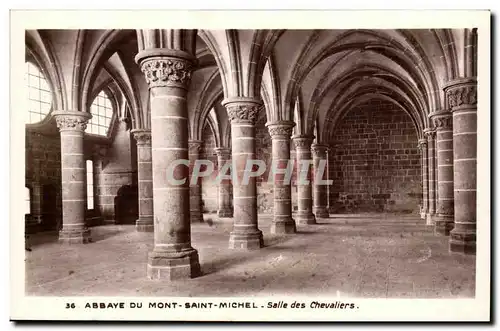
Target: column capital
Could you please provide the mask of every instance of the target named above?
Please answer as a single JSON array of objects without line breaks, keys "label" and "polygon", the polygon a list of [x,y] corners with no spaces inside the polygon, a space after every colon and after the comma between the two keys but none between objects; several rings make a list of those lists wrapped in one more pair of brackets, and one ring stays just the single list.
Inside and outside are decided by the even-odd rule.
[{"label": "column capital", "polygon": [[292,135],[295,124],[293,121],[276,121],[278,122],[267,123],[266,125],[270,134],[271,138],[285,138],[290,139],[291,135]]},{"label": "column capital", "polygon": [[203,142],[204,141],[196,140],[188,140],[189,154],[199,154],[201,150]]},{"label": "column capital", "polygon": [[216,147],[214,150],[217,156],[220,157],[229,157],[231,156],[231,152],[229,148],[225,147]]},{"label": "column capital", "polygon": [[461,108],[469,108],[477,106],[477,82],[475,78],[463,78],[449,81],[444,88],[446,99],[448,103],[448,107],[453,111],[459,110]]},{"label": "column capital", "polygon": [[64,131],[68,130],[75,131],[80,131],[84,132],[87,126],[88,121],[92,118],[91,114],[87,112],[75,111],[56,111],[51,115],[55,117],[57,125],[60,131]]},{"label": "column capital", "polygon": [[452,129],[452,121],[453,123],[452,113],[449,111],[436,111],[429,114],[429,115],[436,130],[448,130]]},{"label": "column capital", "polygon": [[296,135],[292,137],[294,143],[297,149],[310,149],[310,147],[314,139],[314,136],[308,135]]},{"label": "column capital", "polygon": [[425,149],[427,146],[427,140],[425,139],[419,139],[418,142],[418,148],[421,149]]},{"label": "column capital", "polygon": [[192,72],[193,71],[196,60],[191,54],[180,50],[168,49],[148,49],[139,52],[135,58],[136,63],[138,63],[143,73],[150,88],[159,87],[175,87],[187,90],[189,86]]},{"label": "column capital", "polygon": [[143,129],[135,129],[131,131],[134,136],[135,140],[137,141],[137,145],[151,145],[151,130]]},{"label": "column capital", "polygon": [[325,157],[329,147],[328,145],[322,144],[313,143],[311,146],[311,151],[313,152],[314,156],[321,157]]},{"label": "column capital", "polygon": [[424,135],[427,139],[429,141],[434,140],[436,135],[436,132],[434,128],[427,128],[423,130]]},{"label": "column capital", "polygon": [[229,119],[231,123],[250,122],[248,123],[254,124],[257,119],[258,114],[261,109],[263,105],[262,101],[256,98],[240,97],[234,97],[222,100],[222,105],[225,106],[228,112]]}]

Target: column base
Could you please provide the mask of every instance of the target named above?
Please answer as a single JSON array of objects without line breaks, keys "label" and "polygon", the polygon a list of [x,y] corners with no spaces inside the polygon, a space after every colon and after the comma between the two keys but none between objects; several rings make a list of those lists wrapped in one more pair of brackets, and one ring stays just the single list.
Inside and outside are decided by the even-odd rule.
[{"label": "column base", "polygon": [[190,210],[190,222],[193,223],[202,223],[203,221],[203,213],[198,210]]},{"label": "column base", "polygon": [[152,217],[150,218],[140,218],[137,220],[136,221],[136,231],[139,232],[154,232],[154,228],[153,219]]},{"label": "column base", "polygon": [[219,209],[217,213],[219,218],[232,218],[233,216],[233,210],[229,209]]},{"label": "column base", "polygon": [[435,225],[435,218],[434,220],[435,214],[433,214],[427,213],[426,216],[426,225],[430,225],[431,226]]},{"label": "column base", "polygon": [[435,226],[434,231],[436,235],[439,235],[448,236],[451,230],[453,229],[454,225],[454,216],[452,215],[447,215],[439,214],[434,217],[435,221]]},{"label": "column base", "polygon": [[300,225],[316,224],[316,219],[314,214],[310,213],[308,214],[297,214],[295,218],[297,224]]},{"label": "column base", "polygon": [[194,249],[183,252],[174,252],[154,251],[150,252],[148,256],[147,275],[149,279],[156,280],[163,280],[172,281],[193,278],[197,277],[201,275],[201,270],[199,262],[198,252]]},{"label": "column base", "polygon": [[296,225],[294,219],[290,217],[275,217],[272,222],[270,230],[271,234],[291,234],[296,233]]},{"label": "column base", "polygon": [[63,229],[60,230],[59,235],[59,242],[65,244],[83,244],[90,243],[91,241],[90,233],[90,229],[86,228],[76,228],[78,229],[65,228],[63,224]]},{"label": "column base", "polygon": [[314,214],[316,218],[329,218],[329,213],[327,207],[317,207],[313,208],[313,214]]},{"label": "column base", "polygon": [[475,255],[476,253],[476,234],[475,223],[470,223],[466,224],[460,223],[456,223],[454,229],[450,233],[449,248],[450,252],[466,254]]},{"label": "column base", "polygon": [[233,231],[230,233],[229,244],[229,249],[234,249],[253,250],[262,248],[264,245],[263,240],[263,236],[262,231],[257,229],[255,232],[245,232]]}]

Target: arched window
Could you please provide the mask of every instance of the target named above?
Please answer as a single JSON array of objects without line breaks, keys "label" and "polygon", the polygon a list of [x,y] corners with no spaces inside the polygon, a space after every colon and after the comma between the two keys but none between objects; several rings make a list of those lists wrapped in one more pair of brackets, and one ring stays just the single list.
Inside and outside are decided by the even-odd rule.
[{"label": "arched window", "polygon": [[31,215],[31,195],[30,188],[26,187],[24,192],[25,196],[25,214],[29,215],[30,213]]},{"label": "arched window", "polygon": [[111,101],[103,90],[96,97],[93,102],[91,106],[90,111],[92,115],[92,118],[87,126],[86,131],[88,133],[105,136],[107,136],[110,126],[113,113],[113,109]]},{"label": "arched window", "polygon": [[93,169],[93,162],[92,160],[88,160],[86,161],[87,183],[87,209],[90,210],[94,209],[94,198]]},{"label": "arched window", "polygon": [[29,61],[25,63],[25,83],[28,101],[28,110],[27,123],[34,123],[42,121],[50,111],[52,106],[52,93],[44,75],[36,65]]}]

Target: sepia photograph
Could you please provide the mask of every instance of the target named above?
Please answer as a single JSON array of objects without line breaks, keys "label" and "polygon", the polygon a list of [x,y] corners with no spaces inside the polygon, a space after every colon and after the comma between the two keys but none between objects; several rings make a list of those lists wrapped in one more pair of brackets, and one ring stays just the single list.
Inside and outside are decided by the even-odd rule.
[{"label": "sepia photograph", "polygon": [[[157,19],[154,26],[129,19],[133,13],[116,13],[104,29],[97,23],[103,12],[90,12],[88,24],[74,12],[11,12],[11,94],[11,149],[17,146],[11,157],[11,242],[12,293],[11,319],[240,320],[322,320],[490,320],[490,160],[489,11],[422,13],[390,24],[391,15],[372,12],[309,13],[302,24],[292,18],[302,14],[241,12],[225,24],[223,12],[164,12],[173,21]],[[30,304],[41,305],[42,313],[29,310]]]}]

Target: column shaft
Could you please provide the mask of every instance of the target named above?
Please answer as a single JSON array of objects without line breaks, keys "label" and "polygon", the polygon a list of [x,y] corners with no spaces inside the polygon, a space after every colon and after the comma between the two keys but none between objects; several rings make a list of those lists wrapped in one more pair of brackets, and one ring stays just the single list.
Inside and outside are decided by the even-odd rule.
[{"label": "column shaft", "polygon": [[145,130],[137,129],[132,131],[137,143],[138,181],[138,194],[139,216],[136,222],[136,230],[140,232],[154,232],[153,213],[153,188],[152,165],[151,136],[151,130]]},{"label": "column shaft", "polygon": [[[218,216],[222,218],[229,218],[233,217],[233,207],[232,203],[233,199],[232,194],[232,183],[230,179],[223,179],[219,182],[218,193]],[[218,171],[221,171],[224,165],[231,162],[231,152],[229,148],[220,147],[215,149],[217,156],[217,163]],[[227,175],[231,174],[228,170]]]},{"label": "column shaft", "polygon": [[[149,278],[173,280],[195,277],[201,274],[198,253],[191,245],[190,209],[189,205],[188,126],[187,102],[186,97],[193,65],[193,57],[186,52],[168,49],[154,49],[139,52],[136,59],[145,75],[151,94],[151,124],[152,146],[154,233],[154,247],[148,258],[147,273]],[[182,164],[174,163],[181,160]]]},{"label": "column shaft", "polygon": [[[198,223],[203,222],[202,195],[201,186],[201,178],[198,178],[195,183],[190,181],[190,217],[191,223]],[[202,141],[193,140],[189,140],[188,144],[189,148],[190,180],[192,177],[192,173],[195,163],[199,158],[202,145]]]},{"label": "column shaft", "polygon": [[296,147],[297,166],[297,190],[298,210],[296,218],[298,225],[311,224],[316,224],[316,220],[312,210],[312,198],[311,175],[311,146],[313,137],[309,136],[300,135],[298,136],[292,137]]},{"label": "column shaft", "polygon": [[477,82],[473,79],[468,79],[453,82],[445,89],[449,104],[453,113],[453,147],[454,169],[454,197],[455,201],[454,216],[454,227],[450,234],[450,240],[449,245],[450,251],[471,254],[475,254],[476,250],[476,218],[477,160]]},{"label": "column shaft", "polygon": [[[313,181],[314,185],[313,204],[313,212],[316,218],[329,218],[328,203],[328,196],[327,194],[328,186],[320,182],[327,180],[328,169],[326,168],[327,160],[328,146],[324,145],[316,144],[312,144],[311,149],[313,153],[313,162],[314,176]],[[320,162],[324,162],[323,174],[320,174],[321,169]],[[320,176],[322,177],[315,177]]]},{"label": "column shaft", "polygon": [[438,180],[438,196],[437,215],[435,219],[435,233],[441,235],[448,235],[453,227],[454,204],[453,157],[453,142],[452,119],[450,112],[437,112],[432,114],[433,121],[436,128],[437,144],[437,158]]},{"label": "column shaft", "polygon": [[[273,169],[280,170],[272,173],[274,188],[273,190],[274,194],[274,216],[270,231],[274,234],[287,234],[296,232],[296,225],[292,215],[291,182],[292,168],[288,168],[290,161],[290,139],[295,122],[287,121],[281,121],[268,124],[268,128],[272,141],[272,161]],[[285,169],[289,169],[284,173],[279,173]]]},{"label": "column shaft", "polygon": [[84,151],[84,133],[88,120],[92,117],[89,113],[73,111],[60,111],[54,113],[61,137],[61,161],[63,225],[59,233],[59,241],[65,243],[86,243],[90,242],[90,231],[85,224],[85,216],[87,200],[86,189],[86,167]]},{"label": "column shaft", "polygon": [[434,220],[435,218],[437,198],[436,191],[436,159],[435,155],[436,153],[435,144],[436,146],[435,138],[436,132],[432,129],[425,129],[424,133],[427,139],[428,155],[428,194],[428,210],[426,218],[426,225],[434,225]]},{"label": "column shaft", "polygon": [[421,218],[425,220],[428,213],[429,205],[429,194],[428,171],[428,148],[426,139],[420,139],[418,145],[421,152],[422,184],[422,203]]},{"label": "column shaft", "polygon": [[234,217],[233,230],[230,235],[229,243],[229,247],[233,249],[258,249],[263,247],[263,236],[258,227],[257,207],[256,184],[255,177],[250,177],[247,182],[243,182],[247,161],[255,159],[255,122],[259,110],[261,106],[261,101],[251,98],[238,97],[223,100],[223,104],[227,109],[230,121],[231,121],[233,187]]}]

